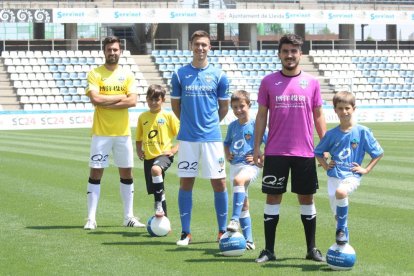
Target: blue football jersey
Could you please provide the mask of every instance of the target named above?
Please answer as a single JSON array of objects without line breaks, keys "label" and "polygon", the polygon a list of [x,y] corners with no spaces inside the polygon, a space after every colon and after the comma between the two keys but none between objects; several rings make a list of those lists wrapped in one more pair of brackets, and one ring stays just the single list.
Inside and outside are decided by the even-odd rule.
[{"label": "blue football jersey", "polygon": [[315,149],[315,156],[322,157],[324,152],[329,152],[336,164],[334,168],[328,170],[326,175],[342,179],[352,176],[360,177],[360,174],[352,172],[353,162],[357,162],[361,166],[366,152],[373,158],[380,156],[384,151],[373,135],[370,129],[364,126],[356,124],[349,132],[343,132],[338,126],[328,131],[327,132]]},{"label": "blue football jersey", "polygon": [[[239,163],[248,164],[245,159],[247,155],[253,155],[254,145],[254,136],[255,120],[250,120],[244,124],[240,124],[237,119],[229,124],[225,140],[224,141],[224,145],[228,147],[230,151],[233,155],[233,159],[231,160],[231,164],[237,164]],[[265,143],[267,142],[267,132],[265,132],[262,142]]]},{"label": "blue football jersey", "polygon": [[210,64],[204,68],[196,68],[189,64],[180,68],[173,73],[171,81],[172,90],[171,94],[171,98],[176,99],[180,99],[181,103],[180,124],[180,129],[177,138],[178,140],[194,142],[213,142],[222,141],[221,134],[218,110],[219,106],[217,101],[224,100],[228,101],[229,97],[228,91],[229,87],[228,79],[224,73]]}]

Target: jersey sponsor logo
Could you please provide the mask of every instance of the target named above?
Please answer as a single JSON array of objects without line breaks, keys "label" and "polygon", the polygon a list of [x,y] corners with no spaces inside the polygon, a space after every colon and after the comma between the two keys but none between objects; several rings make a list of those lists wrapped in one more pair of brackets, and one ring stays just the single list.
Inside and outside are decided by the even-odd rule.
[{"label": "jersey sponsor logo", "polygon": [[347,158],[351,155],[351,151],[350,148],[346,148],[342,150],[338,155],[339,159],[343,160]]},{"label": "jersey sponsor logo", "polygon": [[238,140],[234,143],[233,148],[237,150],[243,147],[244,143],[244,141],[245,140],[241,139],[239,140]]}]

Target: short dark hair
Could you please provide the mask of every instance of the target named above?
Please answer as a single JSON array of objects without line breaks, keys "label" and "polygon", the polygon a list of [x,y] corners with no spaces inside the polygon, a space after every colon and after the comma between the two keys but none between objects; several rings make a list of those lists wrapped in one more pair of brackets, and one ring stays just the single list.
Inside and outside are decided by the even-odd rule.
[{"label": "short dark hair", "polygon": [[121,45],[121,41],[118,37],[114,36],[109,36],[105,38],[103,42],[103,48],[105,51],[106,45],[114,43],[119,43],[121,49],[122,43]]},{"label": "short dark hair", "polygon": [[157,98],[161,97],[163,101],[165,99],[166,91],[166,89],[160,85],[156,84],[152,84],[148,87],[147,91],[146,98],[150,99]]},{"label": "short dark hair", "polygon": [[278,49],[279,53],[283,44],[291,44],[296,46],[300,46],[299,47],[300,50],[303,44],[303,39],[301,36],[294,34],[286,34],[282,36],[279,41]]},{"label": "short dark hair", "polygon": [[244,100],[249,107],[251,106],[250,99],[250,93],[244,90],[238,90],[233,93],[232,93],[230,101],[230,105],[234,102]]},{"label": "short dark hair", "polygon": [[194,32],[191,36],[190,42],[191,41],[192,43],[194,39],[200,37],[206,37],[210,40],[209,41],[211,40],[209,33],[203,30],[198,30]]},{"label": "short dark hair", "polygon": [[355,96],[352,92],[346,91],[340,91],[335,94],[333,98],[333,104],[335,109],[337,105],[337,104],[342,103],[348,104],[352,106],[353,107],[355,107]]}]

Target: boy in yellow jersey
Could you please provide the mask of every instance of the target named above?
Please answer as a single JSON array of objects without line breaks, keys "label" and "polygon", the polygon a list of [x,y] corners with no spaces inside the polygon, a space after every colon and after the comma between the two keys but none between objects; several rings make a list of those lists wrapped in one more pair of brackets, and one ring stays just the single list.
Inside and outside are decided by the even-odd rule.
[{"label": "boy in yellow jersey", "polygon": [[148,194],[154,194],[155,217],[167,216],[167,207],[165,197],[164,185],[165,171],[170,167],[173,162],[173,158],[178,150],[178,143],[173,146],[173,139],[177,136],[179,129],[179,122],[175,115],[171,112],[163,111],[162,106],[165,101],[166,90],[159,85],[150,85],[147,91],[146,100],[150,110],[145,112],[139,116],[136,133],[136,148],[137,154],[140,160],[144,160],[144,170]]},{"label": "boy in yellow jersey", "polygon": [[109,156],[112,151],[115,165],[118,167],[120,178],[120,191],[124,206],[124,218],[123,225],[127,227],[146,227],[133,215],[133,196],[134,188],[132,171],[133,165],[133,150],[129,120],[128,108],[136,106],[137,97],[137,90],[133,73],[117,65],[121,54],[121,41],[116,37],[111,36],[106,38],[103,42],[103,47],[105,58],[105,64],[98,67],[90,71],[87,78],[88,82],[88,86],[86,89],[86,94],[95,108],[92,130],[92,138],[90,150],[90,175],[87,190],[88,220],[83,229],[90,230],[96,229],[97,225],[96,220],[96,212],[100,194],[100,184],[104,169],[109,166]]}]

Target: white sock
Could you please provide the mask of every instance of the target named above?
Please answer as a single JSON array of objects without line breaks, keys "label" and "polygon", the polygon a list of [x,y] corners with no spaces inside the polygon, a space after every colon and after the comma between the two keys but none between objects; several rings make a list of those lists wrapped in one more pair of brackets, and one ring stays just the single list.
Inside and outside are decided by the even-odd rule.
[{"label": "white sock", "polygon": [[88,219],[94,221],[96,220],[96,213],[99,199],[100,195],[100,185],[92,184],[88,183],[87,190],[87,199],[88,215]]},{"label": "white sock", "polygon": [[133,212],[134,186],[133,182],[132,184],[126,184],[120,183],[120,191],[124,206],[124,217],[127,218],[135,216],[133,214]]}]

